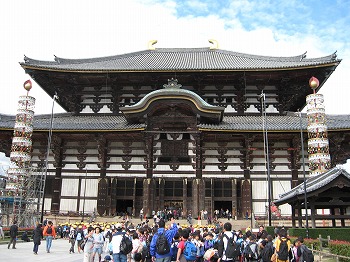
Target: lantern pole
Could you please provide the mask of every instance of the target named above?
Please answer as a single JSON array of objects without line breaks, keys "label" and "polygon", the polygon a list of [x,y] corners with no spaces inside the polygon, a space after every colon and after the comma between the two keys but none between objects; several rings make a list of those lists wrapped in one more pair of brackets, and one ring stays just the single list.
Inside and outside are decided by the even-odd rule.
[{"label": "lantern pole", "polygon": [[43,194],[42,198],[41,215],[40,220],[43,224],[44,211],[45,195],[46,180],[47,178],[48,165],[48,162],[50,150],[51,143],[52,137],[53,122],[54,116],[54,104],[56,99],[58,99],[57,93],[55,91],[55,94],[52,99],[52,104],[50,121],[50,125],[49,129],[48,140],[46,156],[45,165],[45,169],[43,183]]}]

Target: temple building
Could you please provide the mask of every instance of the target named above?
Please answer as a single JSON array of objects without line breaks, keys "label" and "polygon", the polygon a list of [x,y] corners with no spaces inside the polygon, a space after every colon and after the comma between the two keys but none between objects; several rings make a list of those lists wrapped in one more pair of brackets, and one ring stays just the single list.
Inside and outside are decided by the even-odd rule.
[{"label": "temple building", "polygon": [[[155,210],[180,208],[186,214],[190,211],[195,218],[201,210],[207,209],[210,215],[216,209],[231,210],[234,216],[242,217],[253,212],[256,216],[265,216],[268,205],[268,174],[270,179],[272,200],[303,182],[301,142],[307,149],[307,115],[296,113],[305,107],[307,95],[313,93],[309,86],[309,79],[313,76],[319,80],[318,92],[341,61],[335,54],[318,58],[307,58],[305,54],[289,57],[275,57],[252,55],[223,50],[214,47],[198,48],[152,48],[147,50],[108,57],[85,59],[67,59],[55,57],[54,61],[40,61],[26,57],[20,65],[31,78],[51,97],[57,94],[59,104],[68,112],[51,115],[35,115],[33,125],[32,165],[45,170],[48,135],[52,117],[53,122],[45,191],[45,210],[53,214],[80,213],[91,213],[95,208],[100,215],[113,215],[125,211],[138,215],[141,207],[148,216]],[[350,117],[346,115],[326,115],[329,143],[330,167],[345,163],[350,151]],[[9,157],[15,116],[0,115],[0,150]],[[291,216],[290,207],[282,205],[282,215]],[[308,174],[308,153],[305,151],[306,170]],[[305,139],[301,141],[301,129]]]}]

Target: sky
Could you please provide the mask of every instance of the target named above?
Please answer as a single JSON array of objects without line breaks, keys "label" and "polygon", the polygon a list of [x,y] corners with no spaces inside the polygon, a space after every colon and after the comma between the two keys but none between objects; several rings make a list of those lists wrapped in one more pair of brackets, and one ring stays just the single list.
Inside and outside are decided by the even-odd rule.
[{"label": "sky", "polygon": [[[89,58],[115,55],[146,50],[150,40],[157,40],[156,48],[186,48],[209,47],[208,38],[217,40],[221,49],[250,54],[273,56],[296,56],[307,52],[307,58],[326,56],[335,52],[342,61],[319,93],[324,94],[327,114],[350,114],[348,99],[350,94],[349,85],[346,80],[350,73],[350,0],[310,0],[306,1],[288,0],[192,0],[188,1],[178,0],[163,1],[159,0],[73,0],[31,0],[0,1],[0,31],[1,37],[0,60],[0,87],[2,100],[0,104],[0,114],[16,115],[18,96],[27,94],[22,85],[29,77],[20,66],[18,62],[23,62],[24,55],[34,59],[53,61],[55,56],[66,58]],[[36,98],[35,114],[50,114],[52,107],[52,99],[33,81],[33,87],[29,94]],[[55,103],[54,113],[65,112]]]}]

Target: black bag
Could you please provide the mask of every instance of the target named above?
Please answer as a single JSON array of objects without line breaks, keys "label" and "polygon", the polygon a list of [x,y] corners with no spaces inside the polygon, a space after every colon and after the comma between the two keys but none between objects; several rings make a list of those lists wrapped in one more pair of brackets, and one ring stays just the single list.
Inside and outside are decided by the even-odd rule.
[{"label": "black bag", "polygon": [[235,260],[235,258],[239,256],[240,252],[240,246],[236,244],[235,240],[234,242],[234,237],[228,237],[225,233],[224,236],[225,237],[227,238],[227,245],[225,251],[225,255],[227,259],[229,258]]},{"label": "black bag", "polygon": [[246,247],[245,248],[244,252],[244,256],[247,261],[258,260],[257,247],[257,243],[248,243]]},{"label": "black bag", "polygon": [[170,246],[168,240],[165,235],[165,231],[163,234],[158,234],[158,237],[156,241],[156,252],[160,255],[164,255],[169,253],[170,251]]},{"label": "black bag", "polygon": [[49,235],[53,234],[52,233],[52,227],[50,226],[48,226],[46,233]]},{"label": "black bag", "polygon": [[129,238],[124,235],[123,235],[120,245],[120,253],[124,254],[125,255],[129,254],[132,250],[133,246],[132,247],[132,242]]},{"label": "black bag", "polygon": [[262,262],[270,262],[272,254],[274,253],[273,246],[271,242],[267,242],[269,243],[266,243],[265,247],[262,249],[260,254],[262,259]]},{"label": "black bag", "polygon": [[304,250],[302,254],[303,260],[302,262],[314,262],[314,256],[311,250],[305,246]]},{"label": "black bag", "polygon": [[279,252],[277,252],[278,258],[280,260],[281,260],[285,261],[289,259],[289,254],[288,245],[287,241],[289,240],[285,239],[287,240],[281,240],[279,247]]}]

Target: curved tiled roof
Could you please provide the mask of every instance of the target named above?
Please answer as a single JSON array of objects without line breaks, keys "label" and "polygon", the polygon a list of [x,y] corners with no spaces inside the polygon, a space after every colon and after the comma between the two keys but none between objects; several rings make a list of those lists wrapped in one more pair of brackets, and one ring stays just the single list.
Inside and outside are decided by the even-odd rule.
[{"label": "curved tiled roof", "polygon": [[[62,131],[128,131],[144,129],[145,125],[143,124],[128,124],[124,116],[102,116],[85,116],[83,115],[75,116],[69,113],[60,113],[54,115],[53,122],[53,130]],[[51,115],[34,115],[33,127],[34,131],[37,130],[49,130],[50,126]],[[15,116],[4,115],[0,115],[0,129],[13,129],[15,121]]]},{"label": "curved tiled roof", "polygon": [[[220,124],[216,125],[210,124],[200,124],[199,128],[203,130],[214,130],[231,131],[229,130],[261,131],[262,129],[263,121],[264,121],[261,115],[252,115],[248,116],[225,116]],[[286,115],[268,115],[266,121],[266,129],[270,131],[296,131],[300,130],[300,120],[299,113],[289,113]],[[327,115],[326,118],[328,130],[350,129],[350,115]],[[307,126],[307,121],[306,114],[302,114],[302,127],[305,131]]]},{"label": "curved tiled roof", "polygon": [[254,70],[259,69],[263,70],[278,69],[299,68],[311,66],[318,66],[340,62],[335,53],[328,56],[317,58],[306,58],[305,54],[289,57],[276,57],[252,55],[217,49],[201,48],[160,48],[153,50],[147,50],[119,55],[106,57],[83,59],[66,59],[55,56],[55,61],[45,61],[37,60],[26,57],[21,65],[25,68],[39,68],[44,70],[65,71],[146,71],[163,71],[182,70],[186,71],[195,70]]},{"label": "curved tiled roof", "polygon": [[[70,113],[60,113],[54,115],[53,130],[61,131],[117,131],[138,130],[146,128],[145,124],[129,124],[124,116],[100,115],[81,115],[75,116]],[[201,124],[197,126],[204,131],[240,131],[244,132],[253,131],[262,131],[262,117],[257,115],[245,116],[224,116],[223,121],[219,124]],[[299,114],[289,113],[283,116],[277,115],[267,115],[267,129],[272,132],[295,131],[299,131],[300,129]],[[326,115],[328,130],[350,130],[350,115]],[[48,130],[50,126],[50,115],[35,115],[33,124],[34,130]],[[3,115],[0,114],[0,130],[8,129],[12,130],[14,128],[15,116]],[[302,126],[303,130],[306,130],[307,122],[306,114],[302,114]]]},{"label": "curved tiled roof", "polygon": [[146,95],[137,103],[131,106],[126,106],[120,109],[129,120],[129,116],[142,112],[146,112],[150,104],[157,100],[167,99],[186,100],[191,101],[194,105],[199,114],[206,113],[210,115],[210,117],[216,120],[216,122],[220,122],[222,118],[225,107],[214,106],[208,103],[197,94],[189,90],[179,88],[177,84],[177,80],[172,80],[176,83],[175,88],[169,85],[164,89],[156,90],[151,92]]},{"label": "curved tiled roof", "polygon": [[[336,178],[341,175],[344,175],[349,181],[350,179],[350,174],[348,173],[343,169],[339,167],[335,167],[330,170],[324,173],[315,176],[309,177],[306,181],[306,192],[309,193],[314,191],[328,184]],[[304,187],[304,183],[302,183],[295,187],[291,190],[285,193],[280,195],[280,198],[276,201],[275,202],[276,205],[281,205],[286,203],[291,199],[298,196],[303,196],[305,193]]]}]

